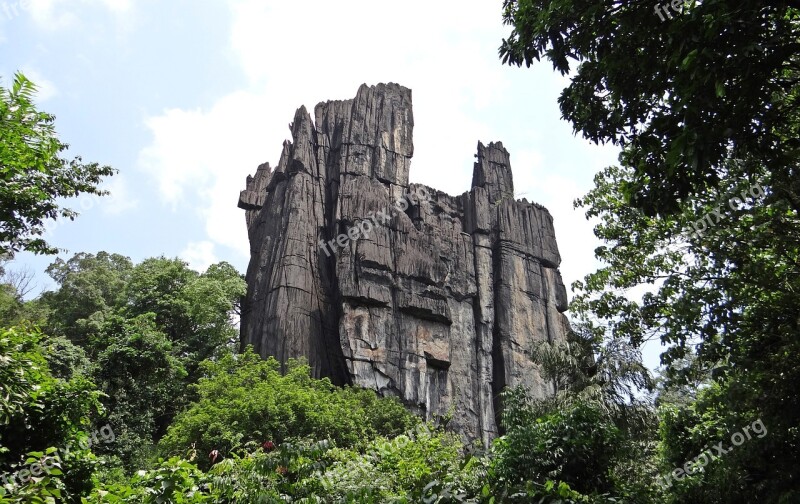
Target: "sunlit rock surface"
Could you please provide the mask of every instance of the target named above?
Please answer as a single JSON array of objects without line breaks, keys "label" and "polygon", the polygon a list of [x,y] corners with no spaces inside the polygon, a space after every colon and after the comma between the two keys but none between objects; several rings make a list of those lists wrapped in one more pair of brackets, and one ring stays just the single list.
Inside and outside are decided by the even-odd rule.
[{"label": "sunlit rock surface", "polygon": [[411,91],[394,83],[369,87],[363,84],[353,100],[322,102],[315,107],[313,119],[303,106],[291,122],[292,142],[286,141],[276,168],[261,164],[240,195],[239,206],[245,210],[252,255],[247,273],[248,291],[241,319],[242,345],[253,345],[262,356],[273,355],[281,361],[295,357],[307,358],[316,376],[328,376],[338,383],[353,383],[401,398],[409,407],[428,418],[453,413],[451,426],[468,437],[487,442],[497,434],[495,397],[505,386],[522,384],[539,397],[552,391],[528,356],[536,342],[565,340],[569,327],[565,315],[567,296],[558,268],[560,261],[551,214],[541,205],[515,200],[509,155],[501,143],[479,144],[470,191],[456,197],[408,181],[413,148],[413,121]]}]

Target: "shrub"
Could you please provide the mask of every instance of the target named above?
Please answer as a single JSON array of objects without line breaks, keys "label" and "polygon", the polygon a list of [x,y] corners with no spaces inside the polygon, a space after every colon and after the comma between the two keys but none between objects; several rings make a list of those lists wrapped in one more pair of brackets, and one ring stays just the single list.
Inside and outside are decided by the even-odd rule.
[{"label": "shrub", "polygon": [[203,375],[196,387],[199,399],[177,417],[160,444],[162,451],[171,454],[186,454],[189,450],[200,453],[199,465],[208,468],[207,454],[216,449],[222,458],[230,456],[238,449],[242,450],[248,442],[260,444],[266,441],[280,444],[289,439],[308,438],[316,440],[326,439],[341,447],[356,447],[380,435],[391,437],[406,431],[419,421],[394,398],[378,398],[374,392],[348,387],[336,387],[327,379],[312,379],[309,366],[297,361],[290,362],[286,374],[280,374],[280,364],[273,358],[263,360],[249,349],[242,355],[226,355],[217,362],[203,362]]}]

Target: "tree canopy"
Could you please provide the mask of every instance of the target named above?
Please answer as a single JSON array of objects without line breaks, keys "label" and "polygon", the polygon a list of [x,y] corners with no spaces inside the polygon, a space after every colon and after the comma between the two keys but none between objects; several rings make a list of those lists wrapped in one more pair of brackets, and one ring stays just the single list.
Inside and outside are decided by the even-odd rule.
[{"label": "tree canopy", "polygon": [[[572,80],[559,99],[562,113],[586,139],[622,146],[619,166],[608,167],[595,177],[595,188],[575,203],[598,222],[594,232],[604,243],[595,251],[603,266],[573,286],[577,291],[571,313],[586,320],[594,336],[625,340],[637,346],[646,341],[660,341],[667,348],[662,356],[664,378],[657,403],[662,426],[660,443],[662,468],[679,467],[712,444],[757,418],[770,428],[769,435],[679,482],[664,494],[667,502],[789,502],[797,499],[800,465],[795,453],[800,440],[793,425],[800,423],[800,397],[797,393],[798,291],[800,274],[800,221],[797,96],[800,13],[798,2],[728,2],[716,0],[680,2],[677,8],[643,3],[506,0],[503,19],[513,30],[499,49],[504,62],[521,66],[545,57]],[[700,386],[689,399],[674,400],[676,391],[685,391],[692,383]],[[657,15],[658,7],[673,9],[670,16]],[[634,291],[645,292],[641,299],[629,294]]]},{"label": "tree canopy", "polygon": [[499,47],[502,60],[509,65],[529,65],[545,57],[556,70],[572,78],[558,100],[563,115],[583,137],[597,143],[610,142],[623,148],[621,163],[632,169],[630,176],[621,182],[625,201],[649,213],[678,211],[678,202],[717,186],[726,173],[728,159],[750,159],[758,166],[766,166],[776,177],[775,189],[796,211],[800,210],[800,196],[797,173],[799,139],[797,103],[800,75],[800,6],[795,0],[764,1],[687,0],[670,19],[657,15],[661,2],[623,2],[615,0],[504,0],[503,19],[512,31]]},{"label": "tree canopy", "polygon": [[114,174],[115,170],[108,166],[101,166],[97,163],[84,163],[80,156],[69,160],[61,156],[69,147],[57,137],[54,124],[55,116],[38,110],[34,102],[36,86],[22,74],[17,73],[10,88],[0,87],[0,182],[0,256],[8,256],[20,251],[28,251],[39,254],[57,254],[57,248],[49,244],[45,238],[45,221],[60,217],[73,219],[78,215],[76,211],[61,205],[60,200],[85,194],[101,195],[108,194],[98,186],[103,178]]}]

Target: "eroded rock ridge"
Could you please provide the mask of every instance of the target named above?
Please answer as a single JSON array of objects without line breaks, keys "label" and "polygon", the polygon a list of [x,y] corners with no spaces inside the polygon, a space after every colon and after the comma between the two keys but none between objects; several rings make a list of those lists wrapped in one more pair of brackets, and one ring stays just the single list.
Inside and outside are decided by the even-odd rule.
[{"label": "eroded rock ridge", "polygon": [[[301,106],[290,126],[293,141],[285,141],[278,166],[260,165],[240,195],[239,206],[245,210],[251,249],[241,327],[242,345],[252,345],[264,357],[271,355],[283,362],[292,357],[307,357],[315,375],[331,377],[335,383],[352,383],[397,396],[426,418],[453,413],[451,425],[468,437],[488,443],[497,433],[495,396],[506,386],[522,384],[538,396],[553,392],[529,357],[536,343],[564,340],[570,328],[564,314],[568,298],[558,268],[560,261],[551,214],[541,205],[515,200],[509,155],[501,143],[478,144],[471,190],[457,197],[407,181],[413,152],[411,90],[393,83],[371,86],[362,85],[354,99],[319,103],[313,117]],[[340,247],[323,247],[361,221],[380,212],[389,217]],[[395,203],[409,193],[427,196],[413,198],[406,209]]]}]

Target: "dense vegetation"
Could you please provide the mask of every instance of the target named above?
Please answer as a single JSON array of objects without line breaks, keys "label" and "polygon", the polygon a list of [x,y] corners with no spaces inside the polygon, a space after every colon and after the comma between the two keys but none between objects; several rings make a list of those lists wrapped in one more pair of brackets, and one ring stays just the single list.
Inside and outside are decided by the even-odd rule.
[{"label": "dense vegetation", "polygon": [[[798,15],[796,2],[688,1],[661,17],[652,4],[558,0],[505,0],[503,15],[512,32],[499,48],[503,61],[520,66],[546,57],[572,80],[560,99],[563,114],[587,140],[621,145],[620,163],[597,174],[594,189],[575,203],[598,222],[594,232],[605,242],[596,252],[604,267],[577,283],[572,310],[575,331],[568,342],[527,349],[557,392],[553,397],[533,399],[522,389],[507,390],[502,396],[502,435],[488,448],[466,444],[447,430],[447,418],[435,426],[414,417],[396,400],[313,378],[304,362],[290,362],[286,369],[236,346],[236,318],[245,282],[226,262],[196,273],[179,259],[151,258],[136,264],[123,255],[102,252],[55,260],[47,270],[59,287],[34,299],[26,299],[26,274],[8,263],[0,272],[0,502],[293,502],[790,503],[800,500],[800,396],[800,339],[797,294],[800,289],[800,178],[797,173]],[[45,219],[74,214],[55,203],[59,197],[100,192],[96,184],[113,170],[61,159],[51,116],[34,110],[31,83],[21,76],[0,93],[0,252],[54,252],[41,238]],[[647,340],[660,340],[666,348],[657,380],[642,366],[639,348]]]},{"label": "dense vegetation", "polygon": [[[800,399],[796,385],[800,376],[798,289],[800,285],[800,192],[797,97],[800,92],[800,6],[794,1],[684,1],[661,17],[653,4],[641,3],[505,0],[504,19],[513,29],[499,50],[506,63],[520,65],[544,57],[573,78],[560,97],[561,112],[584,137],[596,142],[611,142],[623,147],[620,163],[597,174],[593,191],[575,203],[599,221],[594,232],[606,243],[595,252],[606,266],[578,283],[572,311],[590,323],[594,336],[623,340],[637,347],[647,340],[659,340],[665,345],[664,376],[656,403],[660,421],[660,451],[663,470],[682,467],[709,446],[728,440],[757,419],[767,427],[768,435],[747,440],[746,448],[736,448],[687,477],[679,473],[668,491],[668,502],[794,502],[800,500]],[[633,290],[649,290],[640,301],[626,295]]]}]

